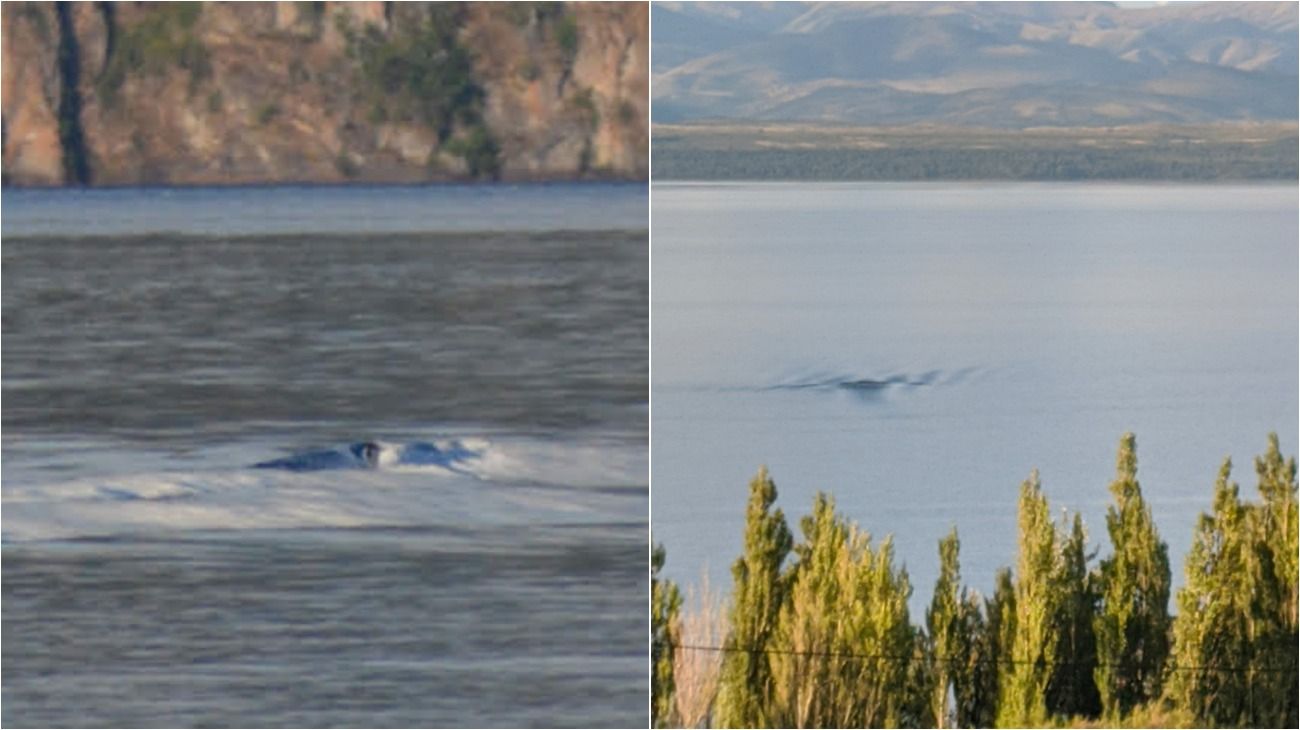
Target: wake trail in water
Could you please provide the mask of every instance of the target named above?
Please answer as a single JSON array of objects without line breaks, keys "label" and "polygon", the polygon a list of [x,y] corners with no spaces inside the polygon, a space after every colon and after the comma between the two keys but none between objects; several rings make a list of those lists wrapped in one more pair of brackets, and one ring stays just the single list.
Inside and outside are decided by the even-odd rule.
[{"label": "wake trail in water", "polygon": [[340,469],[372,469],[405,466],[435,466],[462,472],[466,462],[481,458],[486,447],[486,442],[477,447],[458,440],[441,443],[415,442],[403,444],[388,444],[371,441],[357,442],[343,448],[312,451],[253,464],[253,468],[268,469],[282,469],[295,472]]},{"label": "wake trail in water", "polygon": [[174,469],[5,484],[3,540],[8,543],[195,531],[216,531],[398,527],[447,528],[629,522],[644,518],[644,498],[649,488],[645,450],[636,441],[454,438],[397,442],[359,442],[333,449],[314,449],[228,468]]},{"label": "wake trail in water", "polygon": [[848,393],[865,399],[874,399],[892,391],[902,391],[926,388],[942,388],[958,386],[974,379],[985,377],[989,372],[983,368],[970,366],[951,370],[933,369],[913,373],[896,371],[883,374],[824,370],[800,370],[786,373],[763,383],[701,388],[696,389],[714,392],[755,393],[789,391],[834,392]]}]

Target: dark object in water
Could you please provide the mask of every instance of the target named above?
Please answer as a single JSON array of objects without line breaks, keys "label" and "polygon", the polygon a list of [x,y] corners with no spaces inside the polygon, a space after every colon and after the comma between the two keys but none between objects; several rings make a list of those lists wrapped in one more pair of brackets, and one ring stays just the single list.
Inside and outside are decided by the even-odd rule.
[{"label": "dark object in water", "polygon": [[815,389],[843,389],[866,395],[881,392],[893,386],[902,386],[915,387],[932,385],[937,379],[941,371],[930,371],[914,377],[903,374],[891,375],[882,379],[866,378],[855,378],[848,376],[821,377],[809,380],[776,385],[769,388],[774,390]]},{"label": "dark object in water", "polygon": [[866,379],[848,381],[844,381],[834,384],[840,388],[857,391],[875,391],[882,390],[894,384],[906,381],[900,377],[895,377],[882,381],[878,380]]},{"label": "dark object in water", "polygon": [[373,468],[378,465],[380,450],[379,445],[373,442],[360,442],[349,447],[353,455],[358,459],[363,462],[363,465],[369,468]]},{"label": "dark object in water", "polygon": [[[346,449],[323,450],[304,453],[254,464],[252,468],[281,469],[295,472],[344,469],[377,469],[386,448],[375,442],[364,441],[349,445]],[[464,460],[481,456],[480,452],[468,448],[458,441],[454,441],[444,448],[425,442],[414,442],[404,445],[388,447],[389,452],[387,462],[396,465],[428,465],[454,468]]]}]

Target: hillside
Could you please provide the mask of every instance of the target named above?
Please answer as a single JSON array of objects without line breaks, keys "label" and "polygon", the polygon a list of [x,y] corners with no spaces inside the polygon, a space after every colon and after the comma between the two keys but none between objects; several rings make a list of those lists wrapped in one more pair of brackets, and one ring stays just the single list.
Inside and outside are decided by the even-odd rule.
[{"label": "hillside", "polygon": [[644,178],[647,174],[648,12],[640,3],[87,3],[5,2],[0,10],[3,39],[3,171],[6,185],[212,184],[489,179]]},{"label": "hillside", "polygon": [[903,125],[921,123],[983,128],[1076,127],[1296,120],[1297,102],[1297,5],[1293,3],[1178,3],[1155,7],[1118,6],[1108,3],[657,3],[651,9],[655,29],[653,114],[656,123],[725,120],[807,122],[846,125]]}]

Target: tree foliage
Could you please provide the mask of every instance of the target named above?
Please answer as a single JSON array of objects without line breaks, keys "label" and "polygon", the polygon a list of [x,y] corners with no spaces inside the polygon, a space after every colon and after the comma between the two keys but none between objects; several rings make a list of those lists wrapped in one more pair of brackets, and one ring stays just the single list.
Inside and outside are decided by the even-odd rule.
[{"label": "tree foliage", "polygon": [[1014,591],[1009,570],[1003,569],[998,572],[994,597],[985,601],[975,594],[968,595],[963,607],[965,630],[971,641],[971,649],[964,662],[954,665],[954,694],[958,727],[992,727],[996,719],[999,688],[999,665],[1002,645],[1002,617],[1005,609],[1009,621],[1014,619]]},{"label": "tree foliage", "polygon": [[1095,675],[1104,713],[1109,717],[1121,717],[1137,706],[1160,696],[1166,659],[1169,653],[1171,619],[1168,613],[1170,590],[1170,571],[1166,545],[1160,539],[1137,480],[1136,438],[1129,432],[1122,437],[1117,460],[1117,474],[1109,489],[1115,502],[1107,510],[1107,525],[1113,549],[1112,555],[1101,562],[1100,581],[1101,606],[1094,622],[1097,639],[1097,667]]},{"label": "tree foliage", "polygon": [[674,655],[679,644],[678,617],[682,601],[679,589],[673,582],[658,578],[666,558],[663,546],[656,546],[652,552],[651,596],[652,656],[652,724],[655,728],[674,723],[673,711],[675,687],[674,666]]},{"label": "tree foliage", "polygon": [[1046,703],[1049,714],[1054,716],[1095,718],[1101,713],[1101,702],[1094,676],[1097,662],[1096,639],[1092,623],[1098,607],[1097,577],[1087,566],[1092,556],[1087,551],[1086,534],[1081,515],[1075,513],[1068,537],[1062,537],[1057,582],[1060,595],[1057,607],[1055,632],[1059,638],[1058,655],[1061,661],[1053,670],[1048,681]]},{"label": "tree foliage", "polygon": [[1250,673],[1252,680],[1257,676],[1262,688],[1262,701],[1257,703],[1254,722],[1260,725],[1271,724],[1288,727],[1297,726],[1297,688],[1300,684],[1297,648],[1300,643],[1300,634],[1297,630],[1297,562],[1300,552],[1297,542],[1297,466],[1294,458],[1283,459],[1276,433],[1269,435],[1266,453],[1255,461],[1261,504],[1255,514],[1257,519],[1251,531],[1254,539],[1250,577],[1253,584],[1253,632],[1257,647],[1254,667]]},{"label": "tree foliage", "polygon": [[804,540],[794,548],[798,558],[788,574],[788,600],[783,603],[775,639],[781,650],[771,656],[775,695],[770,719],[777,725],[793,727],[870,727],[899,725],[905,700],[904,693],[914,644],[907,603],[911,590],[906,572],[894,568],[892,543],[888,538],[872,551],[869,536],[836,514],[833,499],[818,493],[811,515],[800,521]]},{"label": "tree foliage", "polygon": [[1061,596],[1057,583],[1059,556],[1056,532],[1036,470],[1021,486],[1019,509],[1019,553],[1015,581],[1015,628],[1008,644],[999,702],[998,724],[1003,726],[1040,725],[1047,719],[1046,690],[1057,656],[1060,634],[1056,617]]},{"label": "tree foliage", "polygon": [[1186,584],[1178,593],[1179,616],[1175,624],[1176,670],[1171,695],[1195,716],[1217,726],[1289,727],[1297,725],[1297,646],[1300,642],[1295,623],[1296,497],[1295,459],[1283,460],[1274,433],[1265,454],[1255,460],[1261,503],[1254,505],[1241,502],[1238,485],[1230,481],[1231,461],[1225,459],[1216,482],[1212,514],[1201,515],[1185,566]]},{"label": "tree foliage", "polygon": [[[832,497],[818,493],[796,544],[776,503],[776,487],[764,469],[751,481],[743,554],[733,566],[734,589],[712,724],[723,727],[979,727],[1090,723],[1101,717],[1114,726],[1178,725],[1295,727],[1297,691],[1296,460],[1282,458],[1276,435],[1256,462],[1260,502],[1244,503],[1226,460],[1215,483],[1212,512],[1201,516],[1186,563],[1186,585],[1177,593],[1178,618],[1168,616],[1169,572],[1167,555],[1137,481],[1135,439],[1128,433],[1121,440],[1107,523],[1113,551],[1095,568],[1081,516],[1055,523],[1036,471],[1020,486],[1017,570],[999,570],[991,599],[984,599],[961,585],[960,542],[955,528],[939,542],[939,573],[922,628],[909,621],[910,582],[906,570],[896,566],[890,537],[873,547],[870,536],[837,512]],[[656,549],[653,562],[654,722],[674,722],[670,714],[671,672],[660,668],[680,603],[674,586],[656,579],[664,554]]]},{"label": "tree foliage", "polygon": [[955,688],[958,677],[966,678],[956,670],[962,659],[970,654],[972,649],[966,612],[966,601],[960,587],[960,564],[959,559],[960,543],[956,527],[939,543],[940,573],[935,586],[930,607],[925,614],[933,674],[929,700],[931,714],[938,728],[951,727],[952,713],[947,699],[951,688],[955,698],[958,694]]},{"label": "tree foliage", "polygon": [[792,537],[781,509],[772,509],[778,490],[763,467],[751,482],[746,518],[744,553],[732,566],[733,593],[729,615],[731,632],[725,643],[727,652],[720,675],[716,722],[721,727],[760,727],[772,724],[769,712],[773,690],[770,657],[767,651],[778,621],[781,605],[785,597],[787,579],[782,573],[782,567],[792,547]]}]

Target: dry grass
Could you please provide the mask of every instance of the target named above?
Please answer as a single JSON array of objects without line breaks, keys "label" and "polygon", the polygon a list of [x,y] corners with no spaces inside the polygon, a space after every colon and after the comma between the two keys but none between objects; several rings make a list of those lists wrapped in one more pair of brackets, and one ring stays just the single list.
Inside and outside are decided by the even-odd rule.
[{"label": "dry grass", "polygon": [[[722,659],[722,652],[702,650],[678,649],[674,658],[675,699],[676,719],[681,727],[696,728],[707,726],[713,703],[716,696]],[[684,604],[678,623],[679,642],[685,646],[718,647],[725,639],[726,621],[725,608],[721,593],[712,589],[706,571],[698,585],[687,588]]]}]

